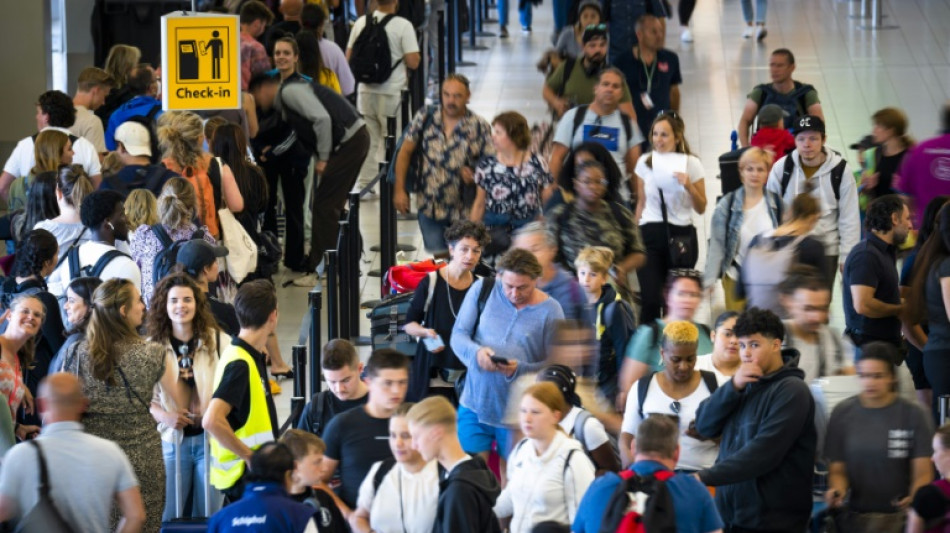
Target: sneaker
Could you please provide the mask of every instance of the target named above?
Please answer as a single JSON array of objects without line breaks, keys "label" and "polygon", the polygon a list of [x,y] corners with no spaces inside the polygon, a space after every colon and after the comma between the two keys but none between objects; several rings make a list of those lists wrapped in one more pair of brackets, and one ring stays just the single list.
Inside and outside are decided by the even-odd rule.
[{"label": "sneaker", "polygon": [[754,32],[754,28],[753,26],[749,26],[747,25],[744,29],[742,35],[743,39],[747,39],[751,38]]},{"label": "sneaker", "polygon": [[692,43],[694,39],[692,34],[689,28],[685,28],[687,29],[684,29],[681,35],[681,41],[685,43]]},{"label": "sneaker", "polygon": [[293,280],[292,284],[297,287],[313,288],[319,283],[319,279],[316,273],[310,273]]},{"label": "sneaker", "polygon": [[509,36],[508,30],[505,26],[501,26],[499,34],[499,38],[508,38]]},{"label": "sneaker", "polygon": [[761,42],[767,35],[767,31],[764,25],[760,25],[756,27],[755,38],[757,42]]},{"label": "sneaker", "polygon": [[522,28],[522,32],[526,34],[530,34],[532,31],[531,27],[529,26],[523,26]]}]

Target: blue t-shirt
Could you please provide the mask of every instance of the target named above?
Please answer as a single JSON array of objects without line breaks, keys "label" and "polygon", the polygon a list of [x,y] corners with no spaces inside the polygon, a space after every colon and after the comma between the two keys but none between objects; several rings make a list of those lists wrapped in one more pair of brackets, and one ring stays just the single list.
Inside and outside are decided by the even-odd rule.
[{"label": "blue t-shirt", "polygon": [[[675,519],[678,533],[705,533],[721,529],[724,526],[712,498],[704,485],[690,475],[676,474],[665,482],[674,503]],[[572,528],[573,533],[595,533],[599,531],[607,503],[621,481],[619,475],[611,472],[597,479],[590,485],[579,506]],[[666,467],[655,461],[638,461],[632,467],[633,471],[643,477]]]}]

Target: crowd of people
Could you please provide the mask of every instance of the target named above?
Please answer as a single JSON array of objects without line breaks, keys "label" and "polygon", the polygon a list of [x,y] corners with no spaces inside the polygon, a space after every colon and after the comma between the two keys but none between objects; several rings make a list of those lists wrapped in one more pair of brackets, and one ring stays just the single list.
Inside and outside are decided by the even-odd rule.
[{"label": "crowd of people", "polygon": [[[75,97],[51,89],[36,98],[36,132],[19,141],[0,174],[0,193],[7,205],[0,232],[9,245],[0,290],[0,390],[9,408],[0,410],[0,521],[33,532],[56,519],[79,531],[154,531],[180,517],[206,517],[210,531],[514,533],[615,531],[642,519],[645,531],[799,533],[809,530],[924,533],[950,530],[950,425],[942,425],[941,398],[950,394],[950,208],[943,156],[950,147],[950,105],[942,111],[942,135],[916,144],[903,111],[889,107],[873,113],[871,135],[852,146],[857,158],[826,145],[826,115],[815,87],[794,79],[795,56],[782,47],[769,56],[770,81],[751,88],[736,129],[741,148],[729,154],[740,181],[716,200],[707,197],[707,163],[691,151],[679,105],[684,81],[675,52],[665,49],[667,1],[555,0],[555,30],[541,94],[555,121],[543,136],[516,110],[486,119],[469,109],[470,81],[460,73],[447,76],[405,127],[391,164],[394,209],[415,212],[426,251],[447,261],[416,286],[402,325],[415,350],[375,349],[364,362],[349,340],[335,338],[322,347],[319,361],[327,389],[316,392],[288,430],[278,421],[273,378],[293,373],[278,350],[278,295],[272,279],[282,263],[299,287],[319,284],[324,252],[334,247],[349,192],[373,198],[390,117],[399,116],[400,96],[414,70],[434,70],[423,58],[439,45],[416,38],[432,23],[410,21],[397,0],[379,0],[350,26],[339,26],[320,2],[247,0],[229,8],[240,17],[242,109],[205,113],[162,111],[159,74],[133,45],[115,45],[103,67],[80,72]],[[765,0],[742,2],[746,37],[765,40]],[[707,325],[698,312],[704,298],[722,290],[725,308]],[[692,41],[689,21],[696,2],[680,1],[681,40]],[[531,0],[518,4],[522,30],[533,31]],[[828,325],[834,307],[844,311],[844,332]],[[498,1],[503,39],[507,37],[508,1]],[[913,392],[897,387],[904,373],[912,375]],[[697,231],[708,208],[713,210],[709,231]],[[391,61],[366,57],[383,48]],[[257,267],[239,268],[250,253]]]}]

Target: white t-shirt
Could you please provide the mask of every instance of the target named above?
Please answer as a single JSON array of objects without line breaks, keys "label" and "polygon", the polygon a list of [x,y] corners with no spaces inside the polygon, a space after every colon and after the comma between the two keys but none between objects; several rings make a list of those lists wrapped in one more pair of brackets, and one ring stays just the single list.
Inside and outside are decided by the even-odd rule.
[{"label": "white t-shirt", "polygon": [[739,278],[738,268],[734,265],[741,265],[747,252],[753,238],[760,234],[773,229],[772,220],[768,210],[767,203],[763,197],[755,206],[743,212],[743,220],[740,229],[739,242],[736,255],[732,264],[727,271],[727,275],[735,281]]},{"label": "white t-shirt", "polygon": [[88,140],[96,149],[99,153],[103,153],[107,151],[105,143],[103,125],[102,120],[90,110],[84,106],[80,105],[75,105],[76,113],[76,118],[74,123],[70,130],[73,134]]},{"label": "white t-shirt", "polygon": [[[659,189],[655,181],[653,169],[647,166],[646,161],[650,153],[642,155],[637,161],[635,172],[644,182],[645,194],[645,205],[641,216],[640,225],[663,221],[660,198]],[[693,204],[690,196],[681,184],[674,193],[664,191],[664,199],[666,204],[669,223],[681,226],[689,226],[692,222]],[[687,158],[687,171],[691,184],[704,179],[705,172],[701,162],[696,156],[690,154]]]},{"label": "white t-shirt", "polygon": [[715,374],[717,379],[717,383],[721,386],[730,380],[732,376],[725,375],[716,368],[713,361],[712,354],[707,354],[698,356],[693,370],[703,370],[711,372]]},{"label": "white t-shirt", "polygon": [[430,533],[436,518],[439,492],[438,465],[436,461],[430,461],[423,469],[416,473],[407,472],[399,462],[387,473],[380,483],[378,491],[374,491],[374,478],[382,462],[375,462],[360,485],[357,503],[357,507],[369,510],[371,528],[378,533]]},{"label": "white t-shirt", "polygon": [[[818,343],[811,343],[793,334],[790,321],[784,321],[786,332],[784,347],[789,348],[795,348],[800,354],[798,366],[805,374],[805,382],[809,383],[816,378],[836,375],[845,365],[843,358],[843,350],[840,343],[836,338],[837,333],[829,327],[823,325],[818,332]],[[824,360],[824,372],[821,372],[822,360]]]},{"label": "white t-shirt", "polygon": [[[672,405],[675,400],[664,393],[655,376],[650,382],[644,402],[643,413],[644,417],[654,414],[678,415],[679,419],[681,452],[676,468],[686,470],[702,470],[713,466],[718,455],[719,447],[713,440],[701,441],[686,435],[687,429],[696,416],[696,412],[701,402],[711,395],[705,384],[701,379],[695,391],[688,396],[679,400],[679,413],[674,412]],[[621,431],[635,436],[642,420],[639,414],[639,400],[637,391],[638,383],[634,383],[628,395]]]},{"label": "white t-shirt", "polygon": [[[592,415],[584,422],[583,433],[583,440],[582,444],[586,450],[593,451],[609,441],[605,428],[601,422]],[[565,433],[579,440],[579,436],[574,433],[576,419],[583,410],[581,407],[573,407],[566,416],[560,421],[559,425]]]},{"label": "white t-shirt", "polygon": [[[27,176],[35,165],[34,143],[31,135],[19,140],[14,150],[6,162],[3,170],[18,178]],[[73,163],[81,165],[89,176],[101,174],[101,167],[97,150],[90,142],[80,136],[73,144],[72,148],[74,152]],[[67,128],[47,127],[40,131],[51,129],[68,134],[72,133]]]},{"label": "white t-shirt", "polygon": [[[403,17],[395,16],[386,24],[385,29],[388,38],[392,63],[394,67],[390,78],[381,84],[374,84],[358,83],[358,92],[377,93],[393,95],[399,95],[407,85],[407,73],[404,58],[406,54],[419,52],[417,37],[411,22]],[[357,39],[366,25],[365,15],[356,20],[352,29],[347,46],[347,50],[352,50]],[[373,15],[375,21],[379,21],[388,15],[376,10]]]},{"label": "white t-shirt", "polygon": [[[106,265],[100,276],[103,281],[114,278],[121,278],[130,280],[141,291],[141,273],[139,268],[130,257],[120,256],[115,258]],[[80,263],[82,267],[94,265],[103,254],[110,250],[118,248],[98,242],[88,241],[78,247]],[[49,292],[58,297],[64,295],[66,288],[71,281],[68,258],[47,278]]]}]

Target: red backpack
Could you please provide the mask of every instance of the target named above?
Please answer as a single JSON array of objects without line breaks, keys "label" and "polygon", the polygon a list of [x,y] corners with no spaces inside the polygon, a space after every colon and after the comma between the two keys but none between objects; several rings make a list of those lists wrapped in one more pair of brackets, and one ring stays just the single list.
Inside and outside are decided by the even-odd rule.
[{"label": "red backpack", "polygon": [[640,476],[630,470],[624,470],[619,473],[621,481],[608,502],[600,528],[600,533],[676,533],[676,523],[672,499],[665,482],[675,474],[670,470],[659,470],[648,476]]}]

